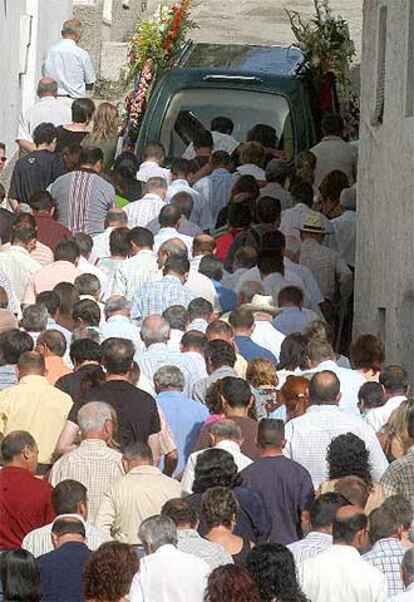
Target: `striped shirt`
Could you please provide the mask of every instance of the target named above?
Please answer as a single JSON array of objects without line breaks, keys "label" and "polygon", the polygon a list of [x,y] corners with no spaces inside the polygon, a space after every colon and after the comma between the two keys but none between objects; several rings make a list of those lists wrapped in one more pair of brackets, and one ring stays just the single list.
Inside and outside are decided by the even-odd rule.
[{"label": "striped shirt", "polygon": [[195,529],[177,529],[177,535],[178,539],[177,548],[179,551],[196,556],[206,562],[212,570],[220,566],[234,563],[232,556],[220,545],[209,541],[201,537]]},{"label": "striped shirt", "polygon": [[115,206],[115,191],[112,185],[92,170],[80,169],[63,175],[55,180],[48,189],[55,200],[57,208],[58,220],[62,223],[75,235],[81,231],[91,235],[99,234],[104,231],[104,221],[108,211]]},{"label": "striped shirt", "polygon": [[332,546],[332,535],[325,533],[315,531],[311,531],[305,538],[287,545],[288,549],[292,552],[297,566],[305,560],[316,556],[331,546]]}]

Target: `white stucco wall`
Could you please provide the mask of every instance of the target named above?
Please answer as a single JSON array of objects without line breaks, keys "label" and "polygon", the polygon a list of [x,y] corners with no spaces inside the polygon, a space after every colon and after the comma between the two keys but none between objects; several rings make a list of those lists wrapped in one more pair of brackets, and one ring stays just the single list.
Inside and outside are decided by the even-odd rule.
[{"label": "white stucco wall", "polygon": [[[1,42],[0,63],[0,140],[7,144],[9,157],[16,148],[14,141],[16,133],[17,122],[21,109],[25,109],[36,101],[36,83],[40,76],[42,63],[49,47],[59,39],[62,22],[72,15],[72,0],[0,0],[0,38]],[[21,68],[19,54],[24,51],[25,41],[28,42],[26,69],[23,74],[18,74]],[[30,35],[25,39],[22,29],[25,14],[31,16],[31,26]]]}]

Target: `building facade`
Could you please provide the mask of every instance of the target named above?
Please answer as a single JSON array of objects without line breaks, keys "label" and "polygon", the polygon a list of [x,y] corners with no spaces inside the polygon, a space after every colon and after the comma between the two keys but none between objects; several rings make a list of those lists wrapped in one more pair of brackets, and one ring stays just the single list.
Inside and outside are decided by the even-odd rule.
[{"label": "building facade", "polygon": [[358,218],[355,302],[355,335],[371,332],[379,335],[386,344],[388,363],[402,363],[414,377],[414,0],[365,0],[361,73],[362,79],[360,147],[358,185]]}]

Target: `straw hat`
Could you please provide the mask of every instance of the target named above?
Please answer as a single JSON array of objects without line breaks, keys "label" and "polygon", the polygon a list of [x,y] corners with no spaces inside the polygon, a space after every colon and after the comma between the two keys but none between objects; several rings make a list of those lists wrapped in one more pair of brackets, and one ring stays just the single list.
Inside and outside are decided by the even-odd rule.
[{"label": "straw hat", "polygon": [[307,214],[307,215],[304,219],[302,226],[298,229],[302,232],[305,232],[321,234],[325,234],[326,232],[325,226],[322,215],[316,212],[312,211]]},{"label": "straw hat", "polygon": [[253,312],[261,312],[268,313],[274,316],[278,314],[280,311],[278,307],[274,305],[274,300],[271,295],[267,296],[265,295],[255,294],[250,303],[244,304],[242,305],[243,309],[247,309]]}]

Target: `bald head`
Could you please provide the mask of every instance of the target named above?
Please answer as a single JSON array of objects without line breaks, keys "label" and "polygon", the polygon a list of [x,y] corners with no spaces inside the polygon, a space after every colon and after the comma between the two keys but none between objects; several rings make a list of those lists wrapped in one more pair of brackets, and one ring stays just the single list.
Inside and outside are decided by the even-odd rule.
[{"label": "bald head", "polygon": [[193,257],[200,255],[206,255],[213,254],[216,249],[216,243],[215,239],[211,236],[207,234],[198,234],[193,240],[193,244],[192,251]]},{"label": "bald head", "polygon": [[63,24],[61,34],[64,39],[72,39],[77,42],[81,36],[81,22],[77,19],[73,18],[66,20]]},{"label": "bald head", "polygon": [[144,319],[141,328],[141,337],[146,347],[156,343],[165,343],[168,341],[170,334],[170,327],[166,319],[157,315],[152,315]]},{"label": "bald head", "polygon": [[309,390],[309,396],[313,405],[338,405],[340,398],[340,381],[334,372],[326,370],[315,374],[310,381]]},{"label": "bald head", "polygon": [[358,507],[351,505],[347,505],[338,509],[333,524],[333,538],[334,544],[348,545],[360,549],[365,547],[367,540],[367,531],[368,519],[364,512]]},{"label": "bald head", "polygon": [[48,96],[52,96],[56,98],[58,95],[58,87],[57,82],[52,78],[48,77],[44,77],[39,80],[37,90],[37,94],[39,98],[47,97]]},{"label": "bald head", "polygon": [[188,253],[187,248],[185,244],[181,239],[177,238],[171,238],[163,243],[159,248],[158,253],[157,262],[158,260],[158,267],[161,269],[167,261],[168,257],[175,256],[182,256],[188,258]]}]

